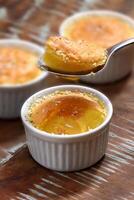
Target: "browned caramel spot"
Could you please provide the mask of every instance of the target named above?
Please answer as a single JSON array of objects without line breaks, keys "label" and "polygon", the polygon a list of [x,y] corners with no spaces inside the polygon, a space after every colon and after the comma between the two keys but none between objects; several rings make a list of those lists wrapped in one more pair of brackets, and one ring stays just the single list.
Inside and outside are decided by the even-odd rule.
[{"label": "browned caramel spot", "polygon": [[134,27],[131,26],[131,25],[117,17],[107,16],[97,16],[93,15],[95,16],[89,16],[81,17],[73,21],[65,28],[63,35],[68,38],[77,41],[81,39],[82,40],[88,41],[90,43],[95,43],[101,46],[102,47],[107,48],[112,46],[117,43],[132,37],[134,37]]},{"label": "browned caramel spot", "polygon": [[97,126],[101,123],[103,122],[105,115],[105,110],[103,106],[99,101],[99,100],[93,97],[88,96],[84,96],[80,94],[77,94],[73,93],[75,94],[64,95],[59,94],[52,97],[49,97],[36,104],[32,106],[30,117],[30,119],[35,127],[36,127],[47,132],[59,134],[74,134],[84,132],[89,130]]}]

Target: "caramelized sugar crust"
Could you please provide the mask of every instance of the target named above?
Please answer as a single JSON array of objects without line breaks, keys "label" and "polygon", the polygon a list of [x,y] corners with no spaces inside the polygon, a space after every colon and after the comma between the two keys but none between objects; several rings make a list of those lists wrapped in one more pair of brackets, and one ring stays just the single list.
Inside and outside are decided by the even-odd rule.
[{"label": "caramelized sugar crust", "polygon": [[44,60],[46,64],[52,71],[69,72],[75,72],[94,71],[99,66],[103,65],[106,61],[107,55],[106,50],[102,48],[97,45],[83,41],[73,41],[63,37],[59,37],[55,36],[54,37],[50,37],[46,42],[46,47],[44,56]]},{"label": "caramelized sugar crust", "polygon": [[104,119],[106,114],[106,110],[104,109],[104,105],[95,97],[80,93],[70,92],[67,94],[62,94],[60,93],[55,95],[49,96],[45,99],[33,104],[32,108],[31,108],[29,116],[30,116],[30,120],[34,126],[42,130],[50,133],[61,134],[76,134],[87,131],[97,126],[102,123]]},{"label": "caramelized sugar crust", "polygon": [[97,16],[93,15],[95,16],[87,16],[77,19],[68,25],[64,32],[64,36],[70,39],[77,41],[81,39],[82,40],[88,41],[90,43],[95,43],[101,46],[101,47],[108,48],[112,46],[117,43],[132,37],[134,37],[134,28],[126,22],[116,17],[108,16]]},{"label": "caramelized sugar crust", "polygon": [[24,83],[29,81],[35,78],[42,73],[40,71],[37,67],[37,63],[38,55],[28,50],[16,47],[0,47],[0,85],[6,85],[11,84],[11,85]]}]

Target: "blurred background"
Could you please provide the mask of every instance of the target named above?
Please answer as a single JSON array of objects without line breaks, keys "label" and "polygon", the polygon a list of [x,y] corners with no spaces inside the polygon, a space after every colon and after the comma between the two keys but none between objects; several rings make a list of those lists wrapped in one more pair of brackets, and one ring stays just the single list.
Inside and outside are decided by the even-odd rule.
[{"label": "blurred background", "polygon": [[21,38],[34,41],[39,44],[43,44],[47,37],[51,34],[58,34],[58,30],[59,26],[64,19],[68,16],[74,13],[82,11],[97,9],[107,9],[119,11],[129,15],[132,17],[134,16],[134,0],[0,0],[0,38],[10,37],[17,38]]}]

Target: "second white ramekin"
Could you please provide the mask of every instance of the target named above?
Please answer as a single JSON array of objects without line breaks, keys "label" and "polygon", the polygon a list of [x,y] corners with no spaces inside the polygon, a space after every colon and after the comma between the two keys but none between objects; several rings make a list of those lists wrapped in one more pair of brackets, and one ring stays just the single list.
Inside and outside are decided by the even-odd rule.
[{"label": "second white ramekin", "polygon": [[[25,129],[28,147],[31,154],[34,159],[41,165],[50,169],[61,171],[74,171],[86,168],[92,165],[101,159],[105,154],[108,141],[109,124],[111,119],[113,110],[112,105],[107,97],[100,92],[94,89],[86,87],[81,86],[67,85],[63,85],[61,86],[57,86],[46,89],[39,92],[30,97],[24,104],[21,111],[21,115],[22,119]],[[107,111],[107,115],[105,121],[98,127],[93,130],[88,132],[75,135],[62,135],[50,134],[35,128],[28,120],[28,112],[29,108],[34,101],[39,98],[47,95],[57,90],[59,91],[69,90],[73,91],[74,90],[79,90],[83,92],[91,93],[99,98],[103,101]]]},{"label": "second white ramekin", "polygon": [[[47,72],[42,72],[38,77],[28,82],[23,84],[9,85],[0,85],[0,118],[3,119],[10,119],[15,118],[20,116],[20,112],[22,105],[26,99],[34,93],[44,88],[44,80],[47,75]],[[42,55],[43,52],[43,48],[38,45],[34,44],[34,43],[19,39],[1,39],[0,42],[0,47],[7,46],[7,47],[11,46],[23,48],[23,49],[27,49],[38,54],[39,56]]]},{"label": "second white ramekin", "polygon": [[[100,84],[114,82],[121,79],[127,75],[131,72],[133,67],[134,67],[134,61],[133,57],[134,53],[134,47],[132,48],[125,49],[120,50],[120,52],[114,55],[114,62],[109,62],[109,63],[105,69],[99,72],[87,76],[83,76],[81,79],[82,81],[87,82]],[[64,20],[60,27],[59,32],[61,36],[66,36],[65,33],[65,29],[69,28],[70,24],[73,23],[80,18],[87,16],[109,16],[107,17],[112,16],[122,20],[126,22],[132,26],[134,29],[134,20],[130,17],[124,14],[117,12],[109,10],[91,10],[93,11],[88,11],[77,13],[69,17]]]}]

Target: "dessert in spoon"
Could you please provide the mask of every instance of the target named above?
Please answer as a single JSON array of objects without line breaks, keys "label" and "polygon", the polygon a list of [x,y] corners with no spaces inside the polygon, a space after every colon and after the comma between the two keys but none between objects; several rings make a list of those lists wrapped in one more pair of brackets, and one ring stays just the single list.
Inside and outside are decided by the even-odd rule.
[{"label": "dessert in spoon", "polygon": [[119,43],[115,45],[108,49],[105,49],[95,44],[88,44],[87,42],[83,41],[74,41],[67,39],[63,37],[53,36],[55,37],[50,37],[46,42],[46,47],[45,52],[43,56],[39,61],[39,67],[42,69],[58,75],[67,76],[73,76],[77,77],[82,76],[89,75],[93,73],[99,72],[103,70],[108,66],[109,61],[114,63],[114,53],[118,51],[123,48],[134,43],[134,39],[132,38]]},{"label": "dessert in spoon", "polygon": [[85,74],[93,72],[100,70],[106,61],[107,59],[107,52],[104,48],[100,47],[97,46],[99,45],[91,44],[86,43],[88,42],[82,41],[75,41],[69,40],[63,37],[53,36],[55,37],[50,37],[46,42],[45,52],[43,56],[42,61],[40,61],[40,65],[47,70],[50,71],[62,74],[67,74],[71,75],[76,74],[76,75]]}]

